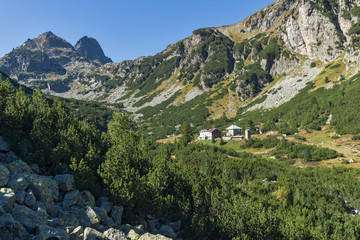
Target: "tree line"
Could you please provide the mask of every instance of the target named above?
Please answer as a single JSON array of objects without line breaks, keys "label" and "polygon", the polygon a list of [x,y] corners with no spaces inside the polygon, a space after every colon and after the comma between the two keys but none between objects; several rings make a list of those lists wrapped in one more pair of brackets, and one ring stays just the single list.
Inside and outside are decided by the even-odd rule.
[{"label": "tree line", "polygon": [[127,113],[115,111],[106,132],[101,132],[92,124],[85,121],[81,121],[66,113],[60,103],[55,100],[51,105],[39,89],[30,96],[26,95],[23,90],[14,90],[9,82],[0,81],[0,134],[11,144],[12,150],[28,163],[37,163],[44,173],[52,174],[61,173],[74,173],[79,189],[88,189],[96,195],[108,195],[127,209],[125,216],[127,222],[134,220],[135,214],[150,213],[159,216],[166,213],[175,219],[183,220],[185,230],[182,237],[186,239],[317,239],[360,239],[360,217],[350,210],[360,208],[359,170],[338,167],[328,168],[311,167],[302,169],[288,166],[279,161],[270,162],[249,153],[238,153],[221,147],[204,145],[192,141],[193,130],[189,124],[184,123],[181,128],[182,136],[176,143],[161,144],[149,140],[138,131],[138,127]]}]

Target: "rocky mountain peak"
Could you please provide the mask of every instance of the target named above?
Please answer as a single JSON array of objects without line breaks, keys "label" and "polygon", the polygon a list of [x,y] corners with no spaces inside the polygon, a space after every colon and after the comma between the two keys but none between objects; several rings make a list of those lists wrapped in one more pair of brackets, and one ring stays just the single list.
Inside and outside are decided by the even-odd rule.
[{"label": "rocky mountain peak", "polygon": [[37,43],[39,49],[44,50],[55,48],[61,48],[66,49],[73,50],[73,46],[70,43],[63,39],[57,36],[50,31],[48,32],[46,32],[38,36],[38,37],[32,40],[36,43]]},{"label": "rocky mountain peak", "polygon": [[98,60],[102,63],[104,64],[112,61],[110,58],[106,57],[100,45],[96,39],[90,37],[84,36],[75,44],[75,49],[78,54],[83,57],[85,57],[92,60]]}]

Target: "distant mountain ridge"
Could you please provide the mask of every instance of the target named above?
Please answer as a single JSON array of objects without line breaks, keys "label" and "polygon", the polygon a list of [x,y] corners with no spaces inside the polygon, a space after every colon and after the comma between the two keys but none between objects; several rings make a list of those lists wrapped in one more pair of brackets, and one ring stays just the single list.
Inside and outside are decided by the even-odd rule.
[{"label": "distant mountain ridge", "polygon": [[30,87],[36,88],[38,85],[43,89],[54,90],[60,92],[68,91],[71,87],[67,86],[83,71],[91,71],[113,60],[105,56],[98,42],[92,38],[84,37],[79,40],[74,47],[68,42],[49,31],[44,33],[33,39],[29,39],[20,46],[4,56],[0,61],[0,70],[7,74],[12,78]]}]

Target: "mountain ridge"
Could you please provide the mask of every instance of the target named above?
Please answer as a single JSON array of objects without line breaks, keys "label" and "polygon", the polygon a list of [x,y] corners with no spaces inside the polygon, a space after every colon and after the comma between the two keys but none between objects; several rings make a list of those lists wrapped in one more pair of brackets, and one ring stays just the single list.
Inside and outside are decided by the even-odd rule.
[{"label": "mountain ridge", "polygon": [[[20,71],[12,77],[21,81],[32,78],[33,86],[39,86],[47,93],[72,98],[124,104],[127,110],[135,114],[139,118],[148,119],[159,118],[163,111],[170,114],[172,108],[183,109],[187,106],[191,106],[191,112],[196,115],[203,121],[220,118],[224,115],[230,118],[236,117],[239,108],[252,103],[251,109],[270,109],[290,100],[311,81],[318,87],[330,87],[342,77],[349,78],[358,72],[360,60],[357,44],[359,38],[358,23],[358,0],[344,2],[335,0],[278,0],[237,24],[194,30],[192,35],[168,46],[165,50],[153,56],[123,61],[119,63],[109,63],[97,65],[92,62],[74,68],[68,67],[72,70],[70,76],[57,78],[55,83],[34,74],[29,76]],[[51,68],[60,76],[64,76],[62,68],[50,64],[44,55],[42,62]],[[340,69],[326,69],[327,65],[335,62],[341,65]],[[176,126],[181,119],[175,120],[170,124]],[[30,70],[36,69],[37,64],[32,64]],[[2,58],[0,62],[0,70],[4,66]],[[324,83],[326,77],[330,79],[328,83]],[[253,101],[264,99],[261,103]],[[203,99],[200,105],[197,99]],[[200,111],[200,106],[205,109]]]},{"label": "mountain ridge", "polygon": [[[65,40],[48,31],[33,39],[29,39],[20,46],[4,56],[0,61],[0,70],[8,75],[12,78],[29,87],[35,88],[39,87],[43,89],[52,90],[52,89],[61,93],[70,89],[69,85],[75,77],[83,71],[93,70],[107,62],[112,62],[112,59],[106,57],[97,41],[91,38],[87,38],[84,43],[78,42],[77,45],[78,49],[82,49],[80,52],[76,51],[75,47]],[[91,44],[93,52],[89,51],[88,47],[84,46],[88,40]]]}]

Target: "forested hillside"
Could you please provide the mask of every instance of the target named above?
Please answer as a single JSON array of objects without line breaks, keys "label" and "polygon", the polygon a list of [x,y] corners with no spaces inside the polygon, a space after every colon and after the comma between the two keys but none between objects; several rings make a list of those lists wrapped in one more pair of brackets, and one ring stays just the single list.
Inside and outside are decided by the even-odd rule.
[{"label": "forested hillside", "polygon": [[[358,185],[360,169],[328,168],[311,167],[303,169],[291,166],[281,160],[270,161],[248,153],[239,153],[227,148],[191,142],[192,131],[190,126],[184,123],[181,129],[183,136],[176,144],[161,144],[149,141],[138,132],[136,125],[126,113],[115,112],[106,132],[101,133],[91,124],[67,115],[57,100],[51,106],[40,91],[35,91],[32,97],[26,96],[22,90],[14,90],[8,82],[0,82],[0,134],[11,143],[12,150],[28,163],[38,163],[42,172],[51,173],[74,173],[79,189],[89,189],[94,195],[109,194],[116,202],[126,206],[126,221],[131,222],[135,214],[148,213],[158,216],[167,213],[174,219],[182,219],[185,226],[181,237],[185,239],[233,239],[307,239],[311,238],[342,239],[356,239],[360,238],[359,225],[359,216],[355,210],[360,208]],[[292,147],[286,143],[279,145],[279,150]]]}]

